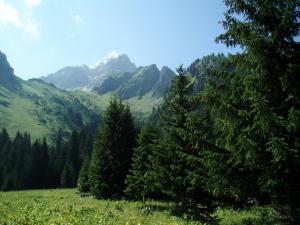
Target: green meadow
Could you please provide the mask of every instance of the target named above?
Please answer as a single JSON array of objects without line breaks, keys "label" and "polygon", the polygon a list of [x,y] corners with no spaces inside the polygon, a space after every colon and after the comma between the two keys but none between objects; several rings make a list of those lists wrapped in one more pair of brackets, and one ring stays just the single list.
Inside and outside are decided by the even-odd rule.
[{"label": "green meadow", "polygon": [[[90,225],[94,224],[105,225],[172,225],[199,225],[203,223],[172,215],[171,211],[172,203],[153,201],[138,202],[133,202],[122,200],[98,200],[92,197],[82,197],[78,194],[76,189],[52,189],[48,190],[36,190],[8,192],[0,192],[0,225],[17,224],[27,225],[40,224],[63,224],[67,225],[76,224],[85,224]],[[272,210],[268,208],[251,208],[253,209],[243,210],[221,209],[216,211],[215,215],[221,225],[256,224],[277,224],[272,218]]]}]

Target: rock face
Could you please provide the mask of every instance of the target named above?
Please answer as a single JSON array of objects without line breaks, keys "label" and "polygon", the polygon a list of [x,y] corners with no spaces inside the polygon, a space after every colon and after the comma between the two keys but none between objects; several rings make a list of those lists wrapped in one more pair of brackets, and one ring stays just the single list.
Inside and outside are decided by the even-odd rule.
[{"label": "rock face", "polygon": [[156,65],[149,65],[151,66],[142,67],[138,69],[136,73],[133,74],[132,78],[121,86],[120,87],[117,91],[117,95],[121,97],[122,99],[126,99],[137,96],[140,97],[144,95],[151,90],[159,78],[160,74],[159,70],[157,69]]},{"label": "rock face", "polygon": [[94,68],[90,68],[86,65],[62,68],[55,73],[42,77],[41,79],[56,86],[61,89],[68,90],[74,90],[76,89],[88,91],[94,90],[101,95],[108,93],[112,93],[124,99],[128,99],[134,97],[141,97],[150,92],[152,92],[152,96],[156,98],[162,97],[171,83],[171,81],[175,74],[172,70],[165,66],[164,66],[160,72],[155,64],[137,68],[135,64],[131,62],[130,58],[125,54],[124,54],[107,59],[103,61]]},{"label": "rock face", "polygon": [[94,72],[95,76],[98,76],[99,74],[104,75],[111,75],[112,73],[129,72],[133,72],[137,69],[136,68],[135,64],[131,62],[130,58],[125,54],[122,54],[117,57],[106,60],[102,62],[97,66],[94,68]]},{"label": "rock face", "polygon": [[153,88],[153,96],[158,97],[159,97],[163,96],[168,88],[169,88],[173,78],[174,78],[175,74],[171,69],[166,66],[164,66],[161,70],[159,80],[158,80]]},{"label": "rock face", "polygon": [[113,76],[109,77],[103,81],[102,85],[94,89],[100,94],[105,94],[111,92],[116,95],[124,99],[128,99],[134,97],[141,97],[150,92],[152,92],[152,96],[157,97],[162,97],[168,88],[171,83],[172,78],[175,76],[175,73],[167,67],[163,67],[161,71],[159,71],[156,65],[154,64],[147,66],[143,67],[139,67],[136,71],[132,73],[120,74]]},{"label": "rock face", "polygon": [[20,86],[19,82],[17,78],[14,74],[14,70],[13,69],[10,65],[5,54],[0,51],[0,85],[10,89],[18,89]]},{"label": "rock face", "polygon": [[94,68],[90,68],[86,65],[70,67],[65,67],[61,69],[56,72],[40,78],[48,83],[51,83],[60,88],[66,90],[73,90],[77,89],[86,90],[91,90],[95,87],[101,85],[104,80],[108,77],[114,74],[120,73],[124,73],[128,72],[130,73],[136,70],[135,64],[131,62],[129,58],[125,53],[116,57],[108,59],[103,61],[98,65]]},{"label": "rock face", "polygon": [[65,67],[59,70],[55,73],[49,75],[41,78],[48,83],[52,83],[53,84],[57,87],[61,89],[67,90],[71,90],[87,86],[89,83],[89,76],[90,76],[92,71],[91,71],[87,66],[83,65],[81,66],[69,67]]},{"label": "rock face", "polygon": [[121,85],[125,83],[131,79],[133,75],[133,73],[118,73],[120,74],[116,74],[105,79],[103,82],[100,86],[95,88],[94,90],[96,90],[98,94],[102,95],[107,93],[112,92],[118,89]]}]

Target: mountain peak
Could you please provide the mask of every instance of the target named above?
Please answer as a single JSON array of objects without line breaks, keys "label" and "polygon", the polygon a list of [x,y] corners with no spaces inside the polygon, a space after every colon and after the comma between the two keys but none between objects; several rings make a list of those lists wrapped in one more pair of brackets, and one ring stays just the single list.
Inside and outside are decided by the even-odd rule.
[{"label": "mountain peak", "polygon": [[158,81],[155,85],[153,89],[153,96],[159,97],[163,96],[168,88],[169,88],[172,81],[172,80],[176,75],[169,67],[165,66],[163,66],[160,72],[160,77]]},{"label": "mountain peak", "polygon": [[0,51],[0,85],[2,85],[8,88],[17,88],[19,87],[19,83],[16,77],[15,77],[13,68],[10,65],[5,54],[4,53]]},{"label": "mountain peak", "polygon": [[131,61],[128,55],[124,53],[122,54],[121,54],[117,57],[119,60],[123,60],[131,62]]},{"label": "mountain peak", "polygon": [[68,66],[61,69],[54,73],[41,77],[41,79],[58,87],[62,89],[69,90],[79,89],[84,90],[91,90],[95,87],[100,86],[106,78],[115,74],[124,73],[132,73],[137,69],[135,65],[126,54],[118,54],[117,52],[113,51],[103,58],[101,62],[94,68],[90,68],[86,65],[72,66]]},{"label": "mountain peak", "polygon": [[161,72],[162,74],[171,72],[174,73],[168,66],[163,66],[161,70]]},{"label": "mountain peak", "polygon": [[106,54],[102,59],[98,65],[105,64],[109,61],[113,59],[118,58],[121,54],[114,50],[115,51],[112,51]]},{"label": "mountain peak", "polygon": [[126,62],[131,63],[131,61],[127,54],[124,53],[120,54],[114,51],[110,53],[109,53],[105,56],[103,58],[100,62],[96,67],[102,66],[106,64],[111,63],[115,61],[122,61]]},{"label": "mountain peak", "polygon": [[105,57],[104,58],[98,66],[96,66],[95,71],[98,73],[102,73],[106,74],[110,73],[129,72],[133,72],[137,69],[136,68],[135,64],[131,62],[130,58],[125,54],[120,54],[114,53],[116,54],[112,54]]},{"label": "mountain peak", "polygon": [[4,53],[0,51],[0,80],[1,78],[1,77],[8,76],[13,76],[14,72],[13,68],[10,65],[7,59],[7,57]]}]

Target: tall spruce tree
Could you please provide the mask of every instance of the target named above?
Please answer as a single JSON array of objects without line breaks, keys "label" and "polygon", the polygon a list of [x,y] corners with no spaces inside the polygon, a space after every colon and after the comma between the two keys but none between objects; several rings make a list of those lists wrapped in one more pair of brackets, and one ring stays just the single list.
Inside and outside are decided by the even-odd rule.
[{"label": "tall spruce tree", "polygon": [[80,150],[79,154],[79,158],[81,166],[80,172],[78,178],[77,184],[78,190],[82,193],[86,193],[90,191],[89,172],[90,161],[92,149],[92,137],[87,133],[85,129],[82,129],[79,134],[79,144],[80,142],[79,150]]},{"label": "tall spruce tree", "polygon": [[80,145],[79,139],[79,135],[77,131],[73,131],[70,138],[69,143],[67,155],[67,161],[71,162],[71,165],[72,163],[74,168],[73,168],[75,176],[75,180],[77,180],[78,175],[80,168],[80,158],[79,160],[80,153],[79,149]]},{"label": "tall spruce tree", "polygon": [[13,181],[14,189],[17,190],[21,189],[24,181],[24,176],[23,178],[24,173],[23,173],[25,157],[26,152],[23,149],[25,143],[25,139],[22,133],[18,132],[17,133],[12,143],[13,145],[13,151],[14,156],[13,167],[11,173],[13,177]]},{"label": "tall spruce tree", "polygon": [[50,183],[49,176],[49,151],[47,142],[45,136],[42,141],[42,142],[39,154],[39,166],[38,166],[41,173],[40,183],[40,187],[43,188],[49,187]]},{"label": "tall spruce tree", "polygon": [[55,140],[54,144],[51,149],[50,147],[49,154],[49,171],[50,169],[49,174],[51,181],[51,187],[58,187],[60,186],[60,182],[61,174],[63,170],[66,156],[65,148],[64,147],[62,131],[58,129]]},{"label": "tall spruce tree", "polygon": [[126,179],[126,187],[125,191],[126,195],[133,199],[141,199],[144,197],[154,197],[158,190],[154,187],[154,183],[147,181],[147,173],[149,172],[150,156],[154,154],[152,152],[154,145],[159,137],[158,129],[150,121],[145,124],[138,136],[138,147],[133,149],[133,153],[131,167]]},{"label": "tall spruce tree", "polygon": [[30,155],[28,157],[28,168],[26,172],[27,175],[28,173],[28,188],[33,188],[31,189],[37,188],[41,188],[41,179],[43,179],[44,178],[42,172],[41,174],[42,169],[39,168],[43,162],[40,161],[40,153],[41,145],[40,140],[36,140],[33,144],[32,146]]},{"label": "tall spruce tree", "polygon": [[88,193],[90,190],[89,174],[90,158],[89,156],[86,156],[85,160],[84,160],[82,165],[81,168],[79,175],[77,184],[78,190],[82,193]]},{"label": "tall spruce tree", "polygon": [[61,186],[64,187],[76,187],[76,185],[80,168],[79,151],[79,142],[78,133],[77,131],[73,131],[67,144],[66,145],[66,159],[64,165],[63,171],[62,171],[60,180],[61,182]]},{"label": "tall spruce tree", "polygon": [[[208,154],[207,161],[211,185],[216,193],[244,198],[255,197],[261,202],[275,202],[289,205],[294,219],[300,204],[300,183],[298,178],[300,173],[300,128],[299,124],[300,118],[300,44],[296,40],[299,34],[300,0],[251,1],[243,0],[226,0],[227,10],[223,24],[226,32],[218,37],[217,41],[223,42],[228,46],[239,46],[245,51],[241,54],[232,56],[217,69],[210,72],[209,82],[203,92],[202,103],[213,112],[214,122],[214,128],[216,135],[215,144],[227,150],[226,154],[213,152]],[[216,182],[219,178],[223,182]]]},{"label": "tall spruce tree", "polygon": [[0,136],[0,190],[2,189],[2,185],[4,184],[5,179],[7,176],[6,166],[7,164],[6,158],[9,153],[9,149],[10,143],[11,141],[6,129],[3,128],[1,133]]},{"label": "tall spruce tree", "polygon": [[133,120],[128,106],[122,104],[121,100],[114,97],[105,111],[103,125],[95,141],[90,166],[89,177],[92,194],[99,198],[104,198],[111,197],[115,195],[122,195],[125,187],[125,179],[129,169],[132,152],[132,150],[135,145],[135,133],[136,133]]},{"label": "tall spruce tree", "polygon": [[[162,112],[160,120],[162,131],[162,138],[156,147],[155,154],[151,159],[152,167],[155,172],[152,172],[153,176],[156,176],[161,179],[162,190],[173,198],[177,204],[177,213],[187,213],[205,220],[210,218],[208,213],[212,210],[212,206],[207,194],[203,188],[203,182],[204,174],[203,167],[201,163],[201,156],[190,138],[188,123],[191,114],[195,109],[195,103],[192,95],[193,91],[193,84],[185,74],[181,65],[177,70],[178,76],[173,79],[172,84],[167,94],[162,107]],[[201,203],[202,207],[198,208]]]},{"label": "tall spruce tree", "polygon": [[76,175],[74,169],[74,164],[73,166],[72,162],[66,162],[63,169],[61,176],[61,181],[60,179],[61,187],[68,188],[75,187],[76,185]]}]

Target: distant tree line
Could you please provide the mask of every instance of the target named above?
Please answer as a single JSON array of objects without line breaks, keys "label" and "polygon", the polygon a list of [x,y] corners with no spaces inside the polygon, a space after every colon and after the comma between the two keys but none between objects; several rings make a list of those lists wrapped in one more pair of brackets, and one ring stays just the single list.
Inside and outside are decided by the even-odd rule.
[{"label": "distant tree line", "polygon": [[79,171],[84,158],[92,153],[92,138],[84,129],[79,132],[73,131],[69,139],[65,140],[62,135],[62,132],[58,132],[54,146],[48,144],[45,138],[42,140],[37,140],[32,143],[31,141],[30,134],[25,132],[24,134],[17,132],[16,136],[12,139],[9,136],[5,128],[0,133],[0,189],[3,191],[11,190],[32,189],[67,187],[75,187],[77,184],[77,180]]}]

